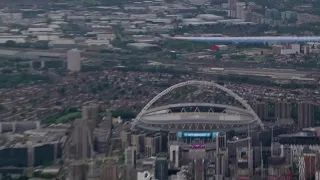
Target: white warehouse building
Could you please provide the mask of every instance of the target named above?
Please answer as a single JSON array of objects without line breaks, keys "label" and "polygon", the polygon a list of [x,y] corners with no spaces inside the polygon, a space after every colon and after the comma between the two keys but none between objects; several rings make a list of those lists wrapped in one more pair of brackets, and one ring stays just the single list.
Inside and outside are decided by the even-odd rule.
[{"label": "white warehouse building", "polygon": [[79,72],[81,69],[81,51],[77,49],[72,49],[67,52],[67,67],[69,71],[74,72]]},{"label": "white warehouse building", "polygon": [[197,17],[197,18],[202,20],[205,21],[214,21],[223,20],[224,18],[224,17],[211,14],[199,14]]},{"label": "white warehouse building", "polygon": [[273,53],[277,55],[283,55],[296,54],[300,54],[300,45],[298,44],[289,44],[285,45],[273,45],[272,48]]}]

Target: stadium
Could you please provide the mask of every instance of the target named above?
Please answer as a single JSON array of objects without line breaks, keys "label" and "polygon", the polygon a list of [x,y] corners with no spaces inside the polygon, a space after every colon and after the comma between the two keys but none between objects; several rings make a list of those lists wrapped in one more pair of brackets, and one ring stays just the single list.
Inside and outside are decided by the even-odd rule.
[{"label": "stadium", "polygon": [[[131,129],[140,128],[149,131],[164,131],[172,133],[176,133],[180,136],[187,137],[198,136],[202,137],[213,136],[213,132],[225,132],[231,130],[245,130],[249,128],[259,128],[263,129],[263,125],[260,119],[247,102],[230,90],[225,87],[213,82],[201,81],[187,81],[172,86],[166,89],[152,99],[140,112],[132,123]],[[178,88],[184,87],[187,86],[194,86],[214,88],[221,90],[235,98],[243,107],[243,108],[223,104],[205,103],[185,103],[171,104],[153,108],[150,108],[154,103],[168,93]]]}]

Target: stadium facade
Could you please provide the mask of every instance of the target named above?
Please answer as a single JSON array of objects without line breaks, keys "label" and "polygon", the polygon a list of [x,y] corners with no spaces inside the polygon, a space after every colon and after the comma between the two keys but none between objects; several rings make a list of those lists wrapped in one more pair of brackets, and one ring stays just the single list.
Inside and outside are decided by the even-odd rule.
[{"label": "stadium facade", "polygon": [[[164,131],[177,133],[178,132],[192,131],[193,132],[224,132],[231,129],[247,129],[249,126],[263,129],[263,125],[260,119],[247,102],[230,90],[220,85],[213,82],[201,81],[187,81],[172,86],[166,89],[152,99],[141,111],[133,122],[131,127],[132,131],[137,125],[140,128],[151,131]],[[185,86],[203,86],[220,89],[233,97],[238,101],[239,101],[244,108],[240,108],[228,105],[207,103],[189,103],[173,104],[149,109],[154,103],[168,93],[178,88],[184,87]]]}]

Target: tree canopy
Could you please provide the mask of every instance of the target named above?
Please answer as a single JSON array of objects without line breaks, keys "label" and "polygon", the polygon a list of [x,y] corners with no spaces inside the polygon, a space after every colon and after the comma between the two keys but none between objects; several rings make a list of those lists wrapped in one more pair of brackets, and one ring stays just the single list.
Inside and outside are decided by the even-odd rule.
[{"label": "tree canopy", "polygon": [[42,75],[23,73],[19,73],[21,74],[4,74],[0,76],[0,88],[7,88],[15,86],[20,84],[31,83],[44,83],[42,82],[50,83],[51,81],[52,80],[48,77]]}]

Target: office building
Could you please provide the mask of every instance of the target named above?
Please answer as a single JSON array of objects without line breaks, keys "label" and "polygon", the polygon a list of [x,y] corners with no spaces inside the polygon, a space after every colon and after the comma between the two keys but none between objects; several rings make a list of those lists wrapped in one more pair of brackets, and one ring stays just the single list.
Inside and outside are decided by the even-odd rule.
[{"label": "office building", "polygon": [[95,151],[99,153],[107,153],[109,149],[109,144],[111,136],[111,119],[109,122],[109,118],[104,118],[102,122],[99,124],[98,128],[95,128],[93,132],[94,136]]},{"label": "office building", "polygon": [[162,151],[162,136],[157,134],[155,135],[145,137],[145,149],[144,151],[147,157],[155,156],[158,153]]},{"label": "office building", "polygon": [[234,138],[233,138],[227,142],[229,156],[236,156],[237,152],[237,149],[243,147],[248,147],[251,139],[250,137],[239,139],[241,138],[236,137]]},{"label": "office building", "polygon": [[237,151],[237,176],[242,179],[249,179],[252,177],[253,169],[253,150],[249,147],[247,148],[238,148]]},{"label": "office building", "polygon": [[164,140],[163,142],[164,137],[161,133],[157,133],[156,135],[155,133],[156,141],[156,153],[159,153],[163,151],[163,146],[164,148],[163,144]]},{"label": "office building", "polygon": [[140,134],[131,134],[131,145],[135,147],[138,155],[139,154],[140,154],[144,152],[145,142],[145,140],[146,134],[142,133],[143,134],[138,133]]},{"label": "office building", "polygon": [[284,180],[293,180],[293,174],[292,167],[290,164],[286,163],[286,161],[284,157],[276,156],[278,157],[269,157],[268,160],[268,179],[273,180],[279,179]]},{"label": "office building", "polygon": [[177,59],[177,55],[176,51],[170,51],[170,59]]},{"label": "office building", "polygon": [[180,166],[180,161],[181,157],[180,146],[178,145],[170,145],[169,150],[169,154],[170,162],[172,162],[174,167],[175,168],[179,168]]},{"label": "office building", "polygon": [[104,166],[100,175],[100,180],[117,180],[118,176],[118,165],[114,164],[116,165],[106,164],[108,165]]},{"label": "office building", "polygon": [[292,106],[292,104],[288,102],[284,102],[286,101],[282,102],[279,102],[275,103],[275,118],[280,119],[286,119],[291,118]]},{"label": "office building", "polygon": [[303,128],[312,127],[314,119],[314,105],[312,103],[308,102],[300,102],[298,106],[298,124],[299,128]]},{"label": "office building", "polygon": [[259,146],[254,147],[252,148],[253,150],[253,167],[254,169],[257,168],[261,167],[261,164],[263,160],[263,156],[262,155],[263,151],[263,147]]},{"label": "office building", "polygon": [[92,130],[97,126],[97,122],[99,121],[99,105],[92,103],[88,104],[90,105],[86,105],[82,107],[82,119],[86,121],[87,121],[87,122],[89,126]]},{"label": "office building", "polygon": [[282,153],[282,148],[281,144],[277,142],[275,143],[272,142],[271,147],[271,155],[274,157],[281,157],[283,154],[282,155],[283,151]]},{"label": "office building", "polygon": [[229,15],[230,17],[234,17],[235,19],[236,16],[237,0],[228,0],[229,10]]},{"label": "office building", "polygon": [[319,165],[319,154],[318,154],[314,151],[313,151],[309,148],[304,148],[300,157],[299,158],[299,164],[298,162],[299,170],[299,179],[310,179],[314,178],[318,169]]},{"label": "office building", "polygon": [[227,148],[227,140],[226,133],[222,132],[220,132],[220,133],[216,136],[217,140],[216,146],[217,144],[216,150],[219,150],[220,148],[224,149]]},{"label": "office building", "polygon": [[134,167],[124,165],[114,164],[106,164],[102,169],[100,176],[100,180],[137,180],[137,173]]},{"label": "office building", "polygon": [[79,72],[81,69],[81,51],[77,49],[72,49],[67,52],[67,67],[69,71],[74,72]]},{"label": "office building", "polygon": [[316,155],[314,154],[303,154],[299,159],[299,173],[300,179],[311,179],[315,176],[316,170]]},{"label": "office building", "polygon": [[125,149],[125,165],[132,166],[135,168],[136,166],[136,159],[137,161],[136,153],[137,155],[136,150],[136,148],[131,146]]},{"label": "office building", "polygon": [[95,162],[92,161],[87,163],[88,165],[88,167],[87,180],[99,180],[100,178],[100,173],[101,169],[99,164]]},{"label": "office building", "polygon": [[98,153],[104,154],[108,152],[109,149],[110,135],[102,134],[103,133],[99,134],[95,134],[94,137],[95,135],[94,144],[94,150]]},{"label": "office building", "polygon": [[[25,140],[16,138],[14,139],[10,139],[6,142],[0,146],[0,167],[27,167],[42,166],[48,163],[54,162],[62,156],[62,143],[56,140],[51,139],[43,132],[36,134],[38,132],[31,132],[35,135],[29,135],[29,139]],[[50,134],[54,139],[59,136],[53,137],[56,135]],[[9,136],[4,136],[3,138],[12,138]],[[40,135],[38,134],[44,135],[41,137],[34,137]]]},{"label": "office building", "polygon": [[97,119],[99,114],[99,105],[93,103],[89,103],[89,105],[86,105],[82,107],[82,118],[85,119]]},{"label": "office building", "polygon": [[282,152],[281,153],[282,155],[285,159],[287,163],[288,164],[292,165],[293,161],[293,154],[292,149],[290,145],[281,145],[282,150],[281,150]]},{"label": "office building", "polygon": [[252,107],[255,112],[259,117],[262,120],[264,120],[268,118],[268,104],[265,102],[258,102],[254,103]]},{"label": "office building", "polygon": [[70,164],[68,167],[68,180],[87,180],[88,170],[88,165],[83,163],[78,163],[77,162]]},{"label": "office building", "polygon": [[272,9],[266,9],[265,12],[265,17],[268,18],[272,19],[275,18],[280,18],[281,16],[280,11],[274,8]]},{"label": "office building", "polygon": [[271,147],[271,155],[272,156],[268,157],[268,164],[267,162],[268,168],[268,179],[275,179],[292,180],[293,176],[292,165],[287,162],[283,150],[283,146],[278,143],[274,143]]},{"label": "office building", "polygon": [[[99,128],[102,128],[106,130],[111,131],[112,127],[112,117],[110,112],[108,112],[106,116],[101,120],[103,121],[99,124]],[[100,118],[98,114],[97,115],[97,120],[99,120],[99,118]]]},{"label": "office building", "polygon": [[13,132],[22,132],[35,129],[38,130],[41,128],[40,121],[24,121],[18,122],[14,121],[12,122],[0,122],[0,133]]},{"label": "office building", "polygon": [[206,166],[207,162],[206,163],[205,159],[194,159],[192,165],[192,179],[195,180],[206,180],[206,168],[207,170]]},{"label": "office building", "polygon": [[155,162],[155,178],[158,180],[168,180],[168,162],[166,158],[157,158]]},{"label": "office building", "polygon": [[129,131],[121,131],[120,135],[122,146],[123,149],[129,146],[131,146],[131,132]]},{"label": "office building", "polygon": [[246,6],[245,2],[237,2],[236,5],[236,18],[239,19],[244,19],[245,17],[246,11],[247,13]]},{"label": "office building", "polygon": [[292,44],[278,45],[274,44],[276,45],[272,45],[272,50],[273,54],[278,55],[283,55],[296,54],[300,54],[301,47],[300,44]]},{"label": "office building", "polygon": [[78,160],[86,160],[92,158],[94,154],[93,149],[93,137],[92,139],[93,134],[92,130],[88,127],[88,125],[84,120],[80,119],[76,119],[73,123],[72,127],[73,127],[71,134],[68,138],[68,139],[64,148],[65,148],[65,153],[64,153],[67,158],[67,159]]},{"label": "office building", "polygon": [[320,170],[317,170],[315,176],[315,180],[320,180]]},{"label": "office building", "polygon": [[215,173],[215,174],[221,176],[219,177],[224,177],[226,174],[228,170],[228,149],[226,148],[220,148],[218,152],[216,153],[215,168],[216,166]]}]

